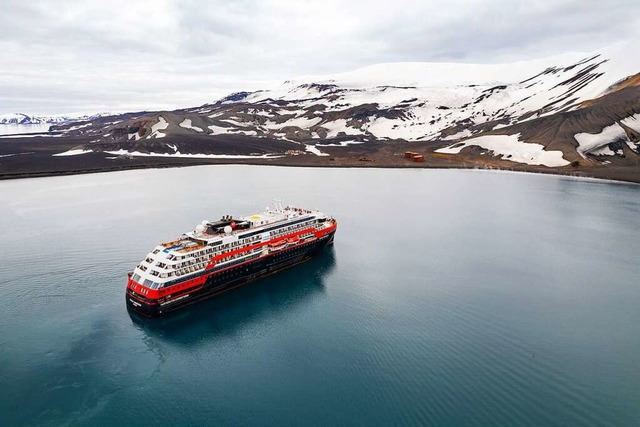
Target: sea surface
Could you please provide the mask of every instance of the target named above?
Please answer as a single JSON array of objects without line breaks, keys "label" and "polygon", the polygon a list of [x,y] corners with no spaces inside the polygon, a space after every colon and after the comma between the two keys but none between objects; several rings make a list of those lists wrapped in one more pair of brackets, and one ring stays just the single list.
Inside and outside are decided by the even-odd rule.
[{"label": "sea surface", "polygon": [[22,134],[37,133],[48,132],[51,125],[47,123],[42,124],[31,124],[27,125],[13,124],[8,125],[0,124],[0,135],[15,135]]},{"label": "sea surface", "polygon": [[[640,426],[640,186],[539,175],[453,170],[314,169],[244,166],[206,166],[0,181],[0,425],[81,425],[94,426],[179,425],[310,426],[316,425],[557,426]],[[334,247],[308,263],[161,319],[143,320],[127,312],[124,298],[126,275],[158,242],[178,236],[203,220],[230,214],[248,214],[271,203],[272,195],[303,207],[320,208],[340,221]]]}]

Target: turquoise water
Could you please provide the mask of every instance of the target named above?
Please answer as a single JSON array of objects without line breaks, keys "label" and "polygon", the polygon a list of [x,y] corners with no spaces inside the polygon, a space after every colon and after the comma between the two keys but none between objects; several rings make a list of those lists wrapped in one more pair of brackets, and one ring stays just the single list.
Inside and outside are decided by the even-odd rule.
[{"label": "turquoise water", "polygon": [[[1,253],[0,274],[0,425],[376,425],[635,426],[640,424],[640,186],[532,175],[450,170],[372,170],[213,166],[7,181],[0,182]],[[273,194],[295,204],[326,210],[340,221],[334,247],[313,261],[163,319],[141,320],[126,312],[124,294],[126,274],[158,241],[173,238],[206,218],[253,212],[269,204]]]}]

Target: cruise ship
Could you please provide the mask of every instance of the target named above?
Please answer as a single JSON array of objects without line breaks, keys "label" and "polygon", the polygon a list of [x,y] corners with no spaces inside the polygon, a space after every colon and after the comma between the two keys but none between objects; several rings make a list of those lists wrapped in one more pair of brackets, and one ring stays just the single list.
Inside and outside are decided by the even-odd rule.
[{"label": "cruise ship", "polygon": [[333,242],[337,226],[336,220],[319,211],[283,205],[276,202],[276,207],[259,213],[236,218],[227,214],[217,221],[203,221],[192,230],[174,240],[162,243],[155,247],[133,271],[128,273],[126,300],[128,307],[141,315],[153,317],[167,313],[301,263],[312,258]]}]

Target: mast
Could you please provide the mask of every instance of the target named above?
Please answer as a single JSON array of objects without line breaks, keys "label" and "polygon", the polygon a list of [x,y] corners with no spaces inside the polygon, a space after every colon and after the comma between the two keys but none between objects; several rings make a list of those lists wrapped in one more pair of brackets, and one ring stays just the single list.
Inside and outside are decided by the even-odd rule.
[{"label": "mast", "polygon": [[275,197],[273,197],[274,207],[274,209],[278,212],[282,212],[283,210],[282,199]]}]

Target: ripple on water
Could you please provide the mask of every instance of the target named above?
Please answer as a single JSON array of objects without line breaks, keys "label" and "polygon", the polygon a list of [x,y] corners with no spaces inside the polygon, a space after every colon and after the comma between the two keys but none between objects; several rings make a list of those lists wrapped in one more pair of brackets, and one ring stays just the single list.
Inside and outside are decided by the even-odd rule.
[{"label": "ripple on water", "polygon": [[[0,383],[11,392],[0,395],[0,414],[7,414],[9,424],[61,424],[130,425],[134,419],[154,424],[227,425],[637,425],[640,340],[635,332],[640,319],[637,291],[630,283],[640,274],[634,254],[640,253],[640,200],[637,187],[596,184],[550,177],[452,171],[392,171],[325,169],[249,168],[240,166],[154,170],[6,182],[0,182],[0,191],[11,204],[1,206],[6,233],[0,234],[4,260],[0,265],[0,326]],[[161,319],[143,320],[125,311],[123,291],[127,273],[160,239],[171,238],[204,219],[224,214],[250,212],[265,194],[278,194],[301,205],[320,206],[341,220],[334,250],[302,266]],[[168,185],[182,189],[166,204]],[[33,223],[47,225],[34,233]]]}]

